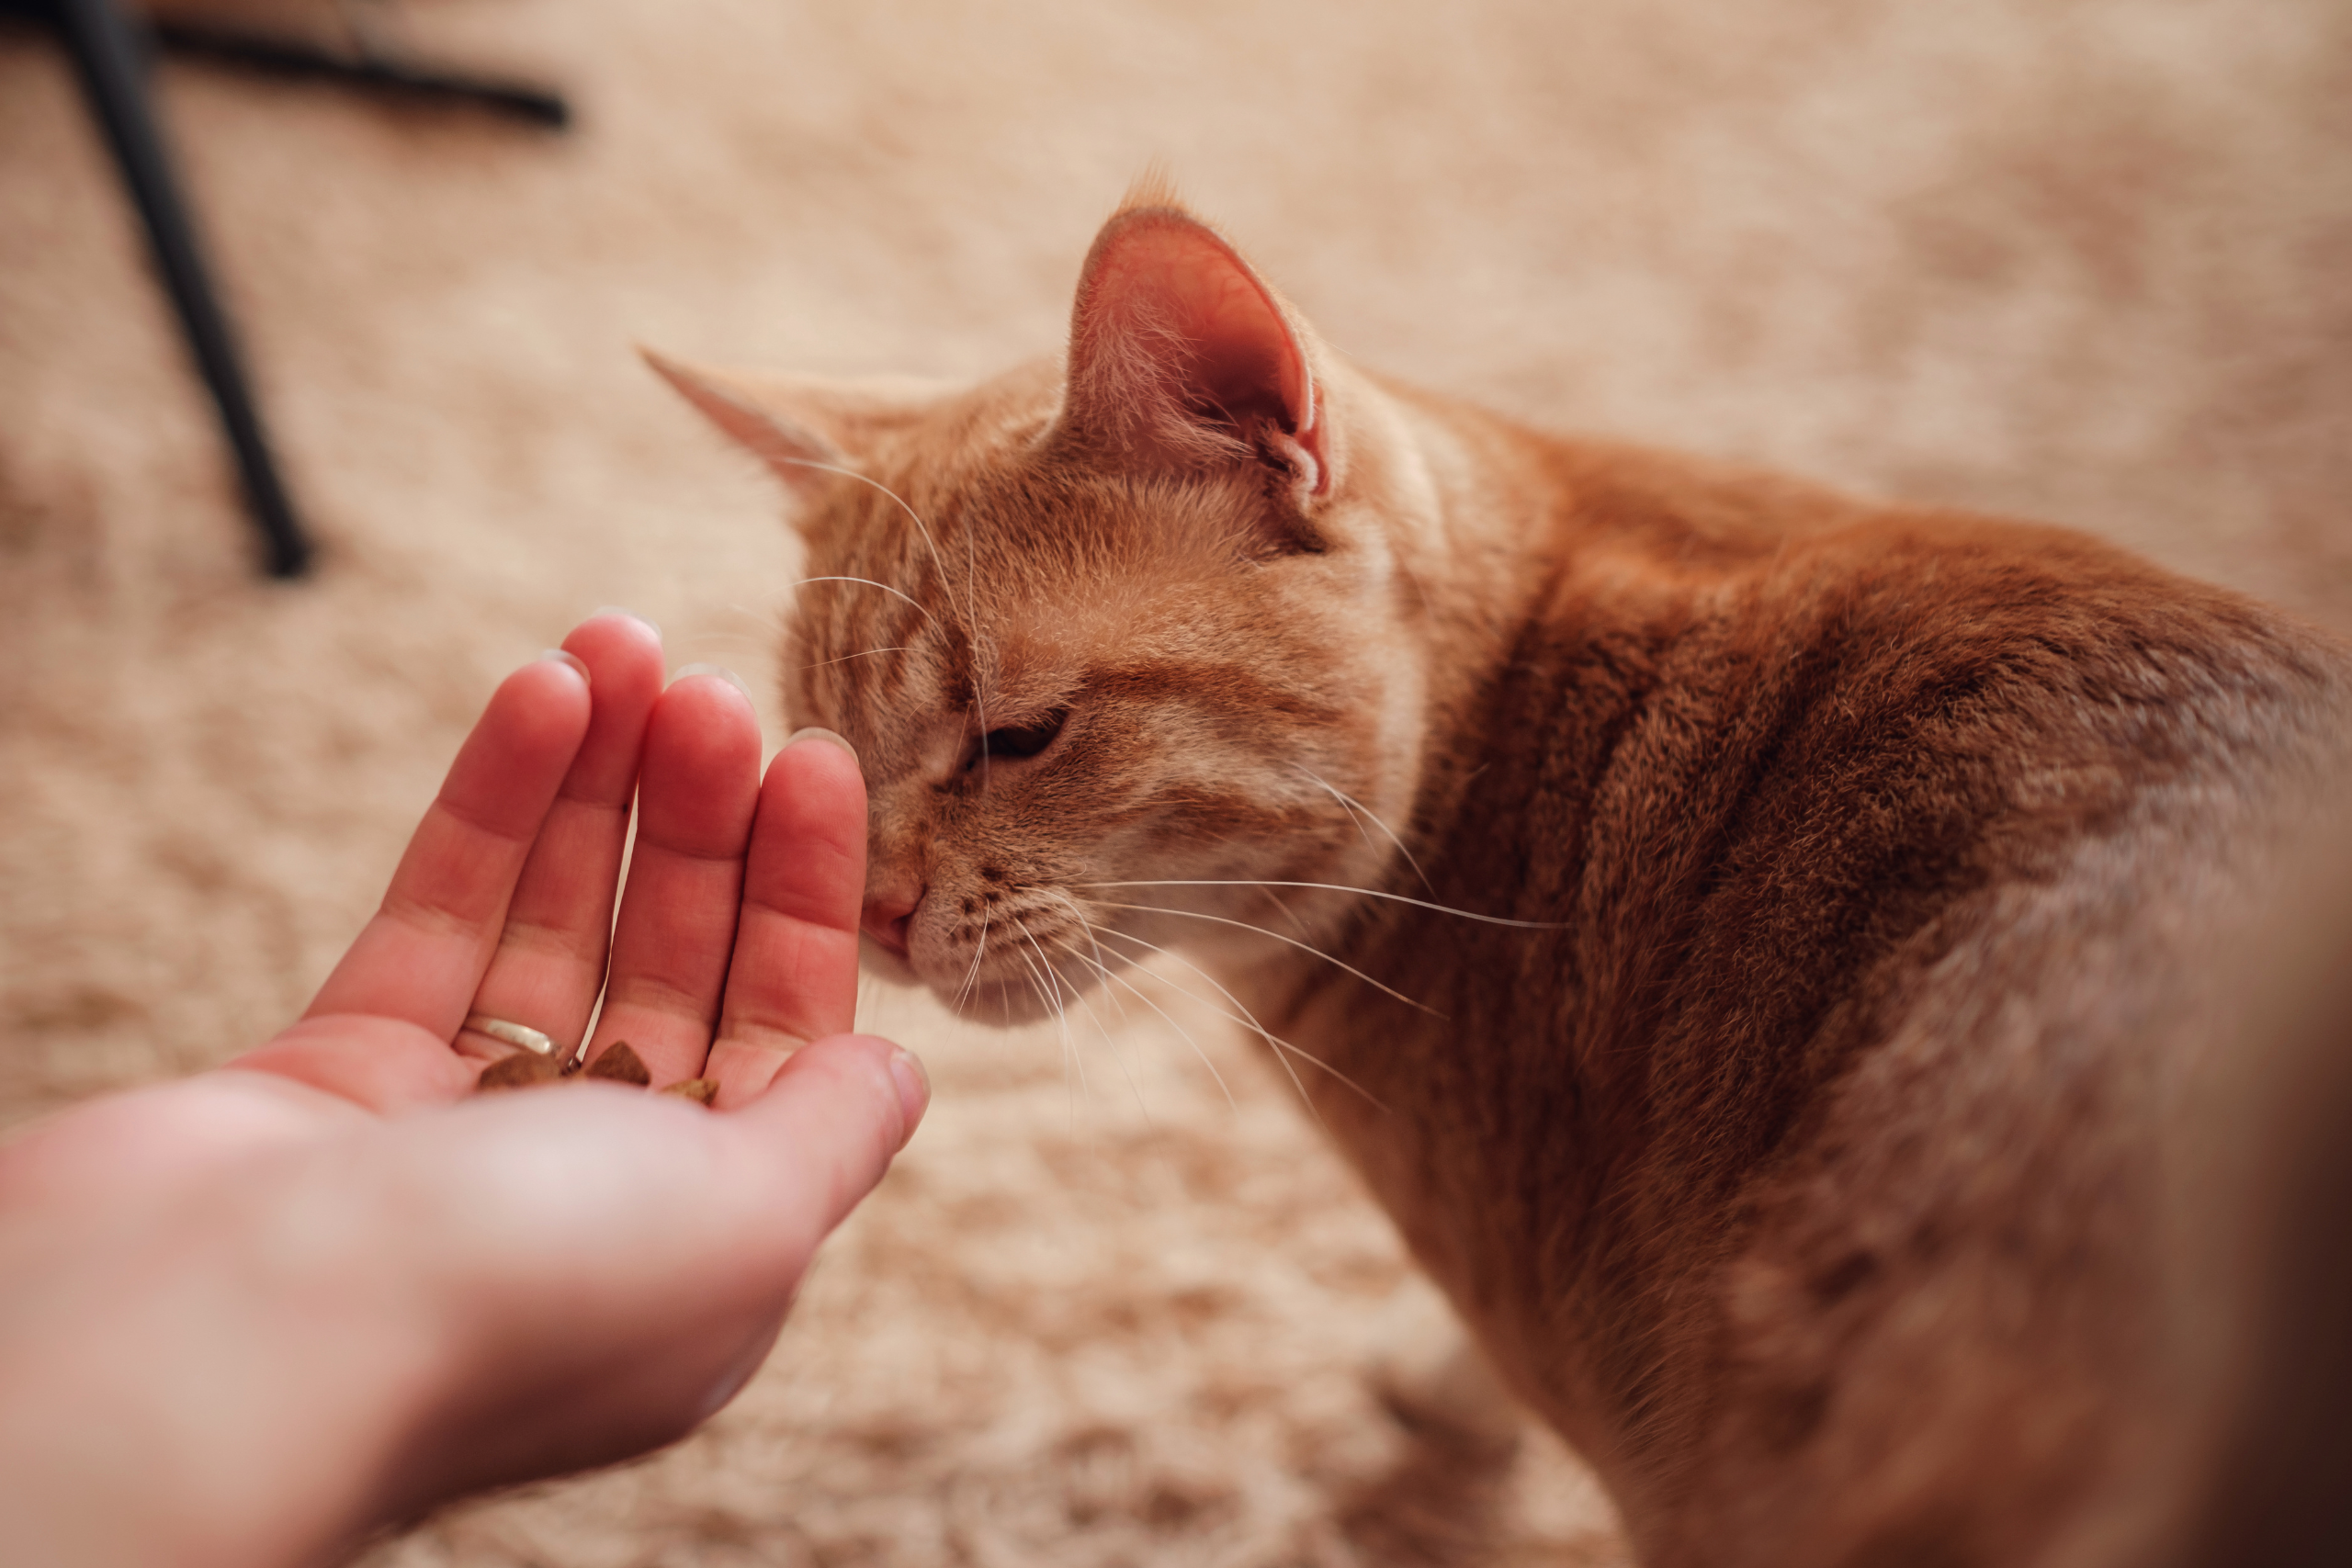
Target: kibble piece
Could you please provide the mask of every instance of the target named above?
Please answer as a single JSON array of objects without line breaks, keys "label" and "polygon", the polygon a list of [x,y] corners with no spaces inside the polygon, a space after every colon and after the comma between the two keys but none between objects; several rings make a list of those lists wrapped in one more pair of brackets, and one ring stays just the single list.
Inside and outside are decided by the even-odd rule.
[{"label": "kibble piece", "polygon": [[627,1041],[617,1041],[586,1067],[584,1074],[587,1078],[615,1081],[644,1087],[650,1084],[650,1073],[631,1045]]},{"label": "kibble piece", "polygon": [[480,1093],[529,1088],[556,1082],[560,1076],[560,1066],[551,1058],[527,1051],[518,1051],[492,1062],[483,1068],[478,1078],[475,1092]]},{"label": "kibble piece", "polygon": [[666,1087],[659,1092],[688,1099],[707,1107],[713,1103],[718,1087],[717,1080],[707,1077],[697,1077],[674,1083]]}]

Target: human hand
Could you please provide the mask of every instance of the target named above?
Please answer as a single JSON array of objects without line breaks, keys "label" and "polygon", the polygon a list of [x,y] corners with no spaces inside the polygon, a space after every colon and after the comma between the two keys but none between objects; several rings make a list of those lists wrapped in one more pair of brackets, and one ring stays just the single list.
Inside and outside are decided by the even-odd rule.
[{"label": "human hand", "polygon": [[[77,1107],[0,1149],[0,1513],[25,1561],[266,1564],[328,1559],[370,1527],[470,1489],[605,1462],[676,1438],[720,1406],[759,1365],[817,1244],[878,1179],[920,1117],[928,1093],[913,1059],[885,1042],[851,1036],[865,838],[864,787],[852,754],[822,739],[789,744],[760,782],[758,729],[748,700],[724,678],[690,675],[662,691],[659,638],[644,622],[607,614],[501,684],[413,840],[382,905],[300,1021],[225,1070]],[[468,1099],[492,1042],[460,1026],[475,1011],[526,1023],[569,1044],[603,989],[592,1056],[626,1037],[662,1084],[703,1075],[718,1080],[715,1109],[600,1083]],[[641,815],[617,925],[610,918],[633,792]]]}]

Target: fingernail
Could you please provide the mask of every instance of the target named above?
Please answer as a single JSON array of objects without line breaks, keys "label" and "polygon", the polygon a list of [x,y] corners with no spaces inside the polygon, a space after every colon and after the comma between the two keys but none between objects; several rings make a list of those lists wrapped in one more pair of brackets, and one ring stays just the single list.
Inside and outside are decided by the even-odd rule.
[{"label": "fingernail", "polygon": [[584,682],[591,680],[589,668],[582,660],[565,649],[544,649],[537,657],[539,661],[559,661],[566,663],[574,669]]},{"label": "fingernail", "polygon": [[659,625],[647,616],[624,607],[613,605],[599,606],[587,619],[593,619],[610,615],[618,615],[636,620],[651,629],[658,639],[662,636]]},{"label": "fingernail", "polygon": [[689,677],[706,675],[719,677],[730,683],[756,708],[757,703],[748,686],[741,677],[730,670],[718,664],[698,662],[681,667],[672,678],[672,684]]},{"label": "fingernail", "polygon": [[897,1048],[889,1061],[889,1069],[898,1091],[903,1116],[901,1146],[911,1136],[926,1110],[932,1093],[927,1075],[918,1057],[903,1048]]},{"label": "fingernail", "polygon": [[784,743],[786,748],[805,740],[818,740],[831,743],[847,752],[854,761],[860,761],[855,749],[846,739],[835,732],[820,727],[806,727],[792,733]]}]

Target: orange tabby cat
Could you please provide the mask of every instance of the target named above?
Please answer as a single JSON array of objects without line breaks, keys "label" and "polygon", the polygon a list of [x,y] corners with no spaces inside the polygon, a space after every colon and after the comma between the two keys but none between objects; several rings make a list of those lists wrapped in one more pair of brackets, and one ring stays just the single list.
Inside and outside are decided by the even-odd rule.
[{"label": "orange tabby cat", "polygon": [[971,389],[747,378],[656,364],[795,491],[811,562],[785,663],[793,720],[842,731],[863,757],[873,801],[866,926],[877,962],[980,1018],[1027,1020],[1171,946],[1212,971],[1235,1015],[1253,1018],[1516,1394],[1601,1472],[1648,1563],[2041,1564],[2149,1560],[2197,1400],[2169,1143],[2223,1023],[2211,956],[2261,899],[2279,804],[2317,786],[2348,684],[2341,653],[2273,614],[2068,532],[1853,500],[1792,480],[1642,450],[1559,439],[1350,367],[1217,234],[1158,189],[1142,189],[1102,230],[1084,265],[1066,363],[1036,363]]}]

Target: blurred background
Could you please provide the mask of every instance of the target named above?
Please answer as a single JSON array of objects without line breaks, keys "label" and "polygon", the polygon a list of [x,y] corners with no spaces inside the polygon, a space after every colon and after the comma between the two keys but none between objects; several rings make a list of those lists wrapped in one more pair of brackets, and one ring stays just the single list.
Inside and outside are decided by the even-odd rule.
[{"label": "blurred background", "polygon": [[[1126,183],[1156,157],[1347,355],[1547,423],[1765,461],[1881,493],[2064,521],[2352,631],[2352,10],[2336,0],[1532,0],[812,5],[751,0],[178,0],[167,12],[345,44],[354,17],[387,49],[560,88],[575,109],[571,130],[167,59],[154,89],[317,562],[306,581],[264,580],[231,468],[112,164],[54,36],[27,22],[0,26],[0,1126],[77,1097],[209,1064],[295,1014],[365,915],[465,726],[497,677],[605,604],[659,621],[673,659],[735,666],[775,710],[774,647],[796,556],[771,486],[640,367],[631,344],[747,367],[972,377],[1057,347],[1080,258]],[[822,1264],[767,1371],[701,1437],[638,1466],[456,1508],[374,1552],[389,1564],[1618,1562],[1608,1510],[1565,1454],[1532,1439],[1512,1466],[1450,1473],[1385,1410],[1372,1368],[1427,1307],[1387,1233],[1270,1070],[1201,1018],[1185,1024],[1233,1089],[1229,1102],[1170,1024],[1110,1016],[1012,1036],[964,1031],[924,1004],[873,991],[865,1020],[921,1049],[939,1085],[933,1121]]]}]

